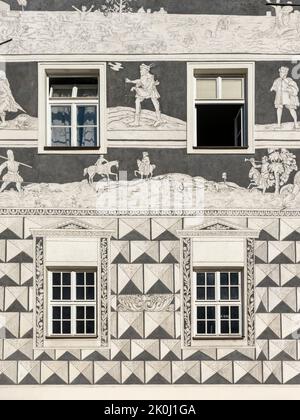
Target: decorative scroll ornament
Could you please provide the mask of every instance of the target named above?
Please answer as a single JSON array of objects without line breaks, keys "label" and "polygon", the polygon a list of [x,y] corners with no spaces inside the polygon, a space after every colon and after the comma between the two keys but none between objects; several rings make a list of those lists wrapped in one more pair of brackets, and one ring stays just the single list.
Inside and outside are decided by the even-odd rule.
[{"label": "decorative scroll ornament", "polygon": [[248,346],[255,346],[255,253],[254,249],[255,245],[255,239],[248,239],[247,242],[247,304],[248,326]]},{"label": "decorative scroll ornament", "polygon": [[118,310],[122,312],[139,312],[143,311],[152,312],[170,312],[174,311],[174,304],[173,306],[174,296],[172,295],[131,295],[129,296],[125,296],[119,297],[119,301]]},{"label": "decorative scroll ornament", "polygon": [[184,238],[182,242],[183,244],[183,305],[184,309],[183,320],[184,346],[191,346],[192,342],[192,301],[191,290],[192,268],[192,257],[191,252],[192,246],[192,242],[191,238]]},{"label": "decorative scroll ornament", "polygon": [[35,307],[36,319],[36,331],[35,335],[36,337],[36,347],[39,348],[43,347],[44,343],[44,243],[43,238],[36,238],[35,259],[36,260],[35,267],[35,279],[36,301]]},{"label": "decorative scroll ornament", "polygon": [[108,290],[108,266],[109,262],[108,253],[109,240],[106,238],[102,238],[100,241],[101,275],[101,309],[100,307],[101,315],[101,335],[100,337],[102,346],[107,346],[109,339],[109,319]]}]

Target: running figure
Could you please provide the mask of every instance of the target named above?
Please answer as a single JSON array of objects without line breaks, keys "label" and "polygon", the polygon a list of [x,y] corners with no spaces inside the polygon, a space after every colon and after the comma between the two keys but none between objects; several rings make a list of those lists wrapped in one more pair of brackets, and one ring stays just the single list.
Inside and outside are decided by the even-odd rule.
[{"label": "running figure", "polygon": [[135,101],[136,108],[135,121],[130,125],[136,127],[140,126],[140,121],[142,108],[142,104],[146,99],[151,99],[156,113],[156,121],[153,126],[158,127],[162,123],[160,105],[159,98],[160,100],[160,95],[157,89],[160,83],[156,80],[154,75],[150,73],[152,67],[145,64],[140,65],[140,79],[134,80],[126,79],[126,83],[136,85],[131,90],[132,92],[136,92],[136,103]]},{"label": "running figure", "polygon": [[[3,180],[2,178],[3,183],[1,187],[0,192],[1,193],[12,183],[16,185],[18,192],[22,192],[22,188],[23,178],[20,176],[19,171],[19,166],[21,165],[32,169],[33,168],[29,166],[15,161],[14,155],[13,151],[9,150],[8,150],[7,154],[7,161],[3,163],[0,167],[0,176],[6,168],[7,172],[3,177]],[[6,158],[5,158],[1,156],[0,158],[6,159]]]}]

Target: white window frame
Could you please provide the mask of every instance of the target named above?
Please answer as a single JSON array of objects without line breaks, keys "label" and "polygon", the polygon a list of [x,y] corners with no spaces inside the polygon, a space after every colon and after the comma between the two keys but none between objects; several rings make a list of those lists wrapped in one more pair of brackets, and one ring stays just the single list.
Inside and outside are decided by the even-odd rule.
[{"label": "white window frame", "polygon": [[[244,339],[244,329],[243,286],[243,272],[241,268],[223,269],[218,268],[212,269],[200,269],[194,268],[194,273],[193,277],[194,281],[193,294],[194,308],[193,306],[194,334],[194,338],[213,339]],[[239,300],[222,300],[220,295],[221,285],[220,274],[225,272],[228,273],[239,273]],[[197,291],[198,287],[197,282],[197,274],[202,272],[203,273],[210,273],[214,272],[216,276],[216,280],[215,291],[216,295],[214,300],[198,300],[197,295]],[[221,334],[221,306],[232,307],[239,307],[239,334]],[[197,326],[198,321],[197,310],[198,307],[214,307],[216,311],[216,334],[199,334]]]},{"label": "white window frame", "polygon": [[[73,270],[69,268],[65,269],[60,268],[58,269],[48,269],[48,284],[49,292],[47,293],[48,299],[48,338],[66,339],[83,338],[91,338],[98,339],[98,306],[99,302],[97,298],[97,271],[82,267],[80,270]],[[94,285],[95,293],[94,300],[76,300],[76,274],[79,272],[90,273],[94,273],[95,277],[95,287]],[[95,311],[95,316],[94,320],[95,324],[95,334],[80,334],[76,333],[76,321],[77,323],[76,310],[77,307],[93,307]],[[54,307],[71,307],[71,334],[53,334],[53,321],[55,321],[52,316]],[[53,273],[71,273],[71,300],[54,300],[53,295],[53,288],[57,286],[53,286]]]},{"label": "white window frame", "polygon": [[[88,63],[84,64],[74,63],[60,63],[56,64],[46,63],[39,63],[39,121],[38,148],[39,154],[95,154],[95,155],[107,153],[107,100],[106,77],[106,63]],[[79,72],[84,76],[88,76],[88,71],[97,75],[99,81],[98,85],[99,99],[74,98],[58,99],[50,99],[49,78],[58,76],[69,77],[78,77]],[[72,110],[72,120],[73,124],[72,131],[72,143],[70,148],[69,148],[52,147],[51,136],[51,105],[71,106]],[[77,147],[77,125],[76,106],[97,105],[98,145],[94,148]]]},{"label": "white window frame", "polygon": [[[189,154],[253,154],[255,150],[254,140],[255,114],[255,62],[203,62],[198,63],[188,63],[187,68],[187,150]],[[197,115],[196,104],[208,104],[206,103],[228,104],[241,103],[245,103],[246,116],[245,114],[242,121],[246,121],[246,127],[243,127],[243,131],[246,132],[247,145],[245,147],[219,148],[198,148],[197,139]],[[203,79],[207,73],[208,79],[226,78],[226,74],[231,70],[240,79],[241,75],[245,75],[244,93],[247,92],[247,96],[244,95],[244,101],[238,100],[197,100],[196,90],[197,88],[197,79],[194,72],[198,70],[203,72]],[[221,98],[220,85],[218,81],[218,98]],[[211,70],[216,77],[208,77]],[[230,75],[233,80],[235,75]]]}]

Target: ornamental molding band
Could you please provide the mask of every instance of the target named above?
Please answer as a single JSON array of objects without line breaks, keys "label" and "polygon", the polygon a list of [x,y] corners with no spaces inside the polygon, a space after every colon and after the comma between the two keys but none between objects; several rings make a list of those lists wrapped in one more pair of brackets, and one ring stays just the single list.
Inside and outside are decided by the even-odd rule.
[{"label": "ornamental molding band", "polygon": [[129,295],[127,296],[119,296],[118,301],[118,312],[140,312],[144,311],[151,312],[172,312],[175,310],[174,301],[174,295]]},{"label": "ornamental molding band", "polygon": [[192,291],[191,287],[192,281],[192,238],[182,238],[182,259],[183,281],[183,289],[182,293],[183,305],[183,342],[185,347],[190,347],[192,344]]},{"label": "ornamental molding band", "polygon": [[45,321],[44,318],[44,296],[45,296],[44,292],[45,288],[44,279],[45,272],[44,261],[44,239],[38,236],[35,241],[35,344],[36,348],[43,348],[45,335],[44,326]]},{"label": "ornamental molding band", "polygon": [[220,219],[217,219],[204,224],[189,230],[185,230],[179,231],[177,233],[179,237],[186,237],[193,238],[222,236],[223,237],[247,237],[258,238],[260,234],[259,230],[246,229],[240,226],[234,225]]},{"label": "ornamental molding band", "polygon": [[12,42],[2,45],[2,54],[67,54],[71,51],[75,54],[109,54],[189,54],[220,53],[224,54],[233,53],[274,53],[274,39],[280,38],[276,45],[276,53],[297,54],[299,50],[299,13],[293,10],[286,16],[285,9],[279,6],[276,10],[276,16],[232,16],[210,15],[176,15],[164,13],[107,13],[100,11],[49,12],[44,11],[19,13],[15,11],[4,11],[0,15],[0,39],[12,38]]},{"label": "ornamental molding band", "polygon": [[46,237],[62,237],[66,238],[79,237],[92,237],[96,238],[99,237],[106,238],[110,238],[114,233],[114,231],[106,230],[99,229],[98,227],[92,225],[81,221],[76,219],[77,220],[68,220],[64,222],[57,225],[52,225],[48,227],[41,229],[32,229],[31,231],[34,238],[39,236]]}]

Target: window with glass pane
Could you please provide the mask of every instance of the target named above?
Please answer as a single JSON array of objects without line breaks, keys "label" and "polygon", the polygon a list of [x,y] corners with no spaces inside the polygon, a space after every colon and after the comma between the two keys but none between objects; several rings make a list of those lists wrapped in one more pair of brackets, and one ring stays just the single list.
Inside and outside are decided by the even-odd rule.
[{"label": "window with glass pane", "polygon": [[82,336],[91,336],[95,337],[97,329],[96,316],[97,307],[96,306],[96,272],[90,271],[77,271],[75,272],[61,271],[49,272],[50,293],[49,300],[49,336],[67,336],[71,337]]},{"label": "window with glass pane", "polygon": [[234,337],[241,338],[243,333],[242,322],[242,271],[197,271],[194,276],[195,280],[195,302],[196,332],[196,336],[201,337],[216,337],[214,338]]},{"label": "window with glass pane", "polygon": [[99,129],[99,82],[98,77],[49,77],[49,98],[50,126],[50,140],[48,145],[52,147],[75,148],[94,148],[100,145],[98,137]]},{"label": "window with glass pane", "polygon": [[246,80],[245,76],[231,76],[227,75],[213,76],[202,76],[197,72],[195,73],[196,83],[196,95],[195,102],[197,129],[197,143],[194,147],[201,148],[238,148],[247,147],[247,134],[245,130],[246,124],[246,107],[245,84]]}]

